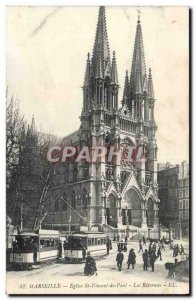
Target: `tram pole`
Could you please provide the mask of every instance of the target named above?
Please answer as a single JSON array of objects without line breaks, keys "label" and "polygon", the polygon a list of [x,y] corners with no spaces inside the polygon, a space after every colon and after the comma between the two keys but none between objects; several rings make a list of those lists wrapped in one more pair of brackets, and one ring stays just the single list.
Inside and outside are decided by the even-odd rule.
[{"label": "tram pole", "polygon": [[20,222],[20,229],[22,232],[23,228],[23,204],[22,202],[21,209]]},{"label": "tram pole", "polygon": [[69,234],[70,236],[71,228],[71,210],[70,212],[69,225]]}]

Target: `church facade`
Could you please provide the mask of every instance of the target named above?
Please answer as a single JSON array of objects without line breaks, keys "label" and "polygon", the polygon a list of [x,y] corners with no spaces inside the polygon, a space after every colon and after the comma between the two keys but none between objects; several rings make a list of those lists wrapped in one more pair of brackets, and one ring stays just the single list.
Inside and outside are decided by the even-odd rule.
[{"label": "church facade", "polygon": [[[107,156],[102,156],[98,161],[67,161],[63,168],[63,181],[59,196],[44,221],[48,226],[52,224],[53,228],[61,228],[67,230],[67,228],[76,229],[81,225],[86,226],[97,226],[101,228],[106,225],[115,228],[124,228],[133,226],[141,228],[157,228],[159,221],[158,217],[159,205],[157,179],[157,145],[155,135],[157,129],[154,118],[154,109],[155,101],[151,69],[146,70],[141,23],[139,17],[137,23],[133,56],[130,75],[126,70],[122,100],[118,98],[119,85],[118,81],[116,57],[115,52],[110,53],[106,23],[105,7],[100,7],[93,51],[92,55],[88,54],[83,87],[83,107],[80,118],[80,128],[75,132],[64,138],[63,143],[67,145],[72,145],[77,148],[88,147],[93,153],[95,145],[109,149],[112,145],[115,150],[122,153],[121,157],[116,156],[114,160],[109,161]],[[134,158],[130,163],[127,158],[129,149],[142,149],[139,159]],[[122,106],[117,104],[121,100]]]}]

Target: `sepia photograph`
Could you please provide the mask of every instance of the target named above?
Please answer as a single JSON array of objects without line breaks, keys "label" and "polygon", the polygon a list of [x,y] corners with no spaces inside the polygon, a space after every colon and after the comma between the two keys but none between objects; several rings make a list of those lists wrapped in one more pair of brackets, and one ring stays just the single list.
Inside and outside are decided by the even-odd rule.
[{"label": "sepia photograph", "polygon": [[190,98],[189,89],[190,8],[185,6],[6,6],[6,203],[6,294],[13,295],[190,295],[190,260],[190,204],[189,115]]}]

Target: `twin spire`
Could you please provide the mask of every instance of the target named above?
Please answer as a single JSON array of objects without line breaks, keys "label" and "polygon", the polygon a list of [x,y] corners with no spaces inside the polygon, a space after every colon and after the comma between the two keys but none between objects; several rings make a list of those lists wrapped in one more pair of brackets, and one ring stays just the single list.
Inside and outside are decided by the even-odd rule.
[{"label": "twin spire", "polygon": [[152,83],[151,67],[149,70],[149,75],[147,76],[145,60],[143,41],[142,30],[140,19],[140,15],[139,14],[138,18],[136,30],[134,47],[132,63],[130,77],[129,79],[128,74],[127,70],[126,72],[123,97],[122,102],[122,106],[125,102],[131,111],[132,109],[132,101],[136,99],[136,96],[142,95],[147,92],[148,98],[154,99],[153,82]]},{"label": "twin spire", "polygon": [[95,39],[92,58],[90,60],[90,54],[88,53],[86,68],[85,76],[84,85],[85,86],[89,85],[90,83],[91,78],[98,79],[104,79],[108,76],[110,78],[112,83],[114,84],[118,84],[117,64],[116,63],[115,50],[113,53],[112,62],[111,62],[109,45],[107,31],[105,11],[105,7],[101,6],[99,10],[98,20]]},{"label": "twin spire", "polygon": [[132,63],[130,81],[130,91],[134,93],[141,93],[145,91],[147,91],[147,79],[145,61],[144,51],[142,33],[140,18],[138,18],[136,32],[134,48]]},{"label": "twin spire", "polygon": [[[92,79],[100,79],[105,80],[106,77],[110,78],[111,83],[118,85],[117,62],[116,64],[115,50],[113,53],[112,62],[110,56],[110,51],[107,32],[106,20],[105,11],[105,7],[101,6],[99,10],[98,20],[94,45],[92,57],[90,59],[90,54],[88,53],[85,76],[84,86],[89,86]],[[142,33],[142,29],[140,20],[140,16],[138,16],[135,39],[130,79],[127,70],[126,72],[122,104],[126,104],[130,108],[132,100],[136,97],[134,96],[144,94],[142,93],[147,92],[149,98],[154,98],[153,84],[152,80],[151,69],[149,69],[149,75],[147,76],[145,61],[143,41]]]}]

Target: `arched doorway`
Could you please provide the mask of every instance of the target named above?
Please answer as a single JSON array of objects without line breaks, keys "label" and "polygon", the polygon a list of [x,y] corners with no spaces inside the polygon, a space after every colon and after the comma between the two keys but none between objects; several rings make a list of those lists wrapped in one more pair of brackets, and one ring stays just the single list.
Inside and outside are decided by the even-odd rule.
[{"label": "arched doorway", "polygon": [[113,227],[117,227],[117,213],[116,200],[113,194],[110,194],[108,197],[107,201],[106,210],[106,216],[107,224]]},{"label": "arched doorway", "polygon": [[154,221],[154,204],[152,199],[150,197],[147,202],[147,224],[149,227],[153,227]]},{"label": "arched doorway", "polygon": [[141,205],[141,201],[140,197],[138,193],[135,189],[131,188],[131,189],[127,191],[125,195],[125,199],[127,203],[127,217],[129,225],[138,226],[136,227],[141,227],[142,218]]}]

